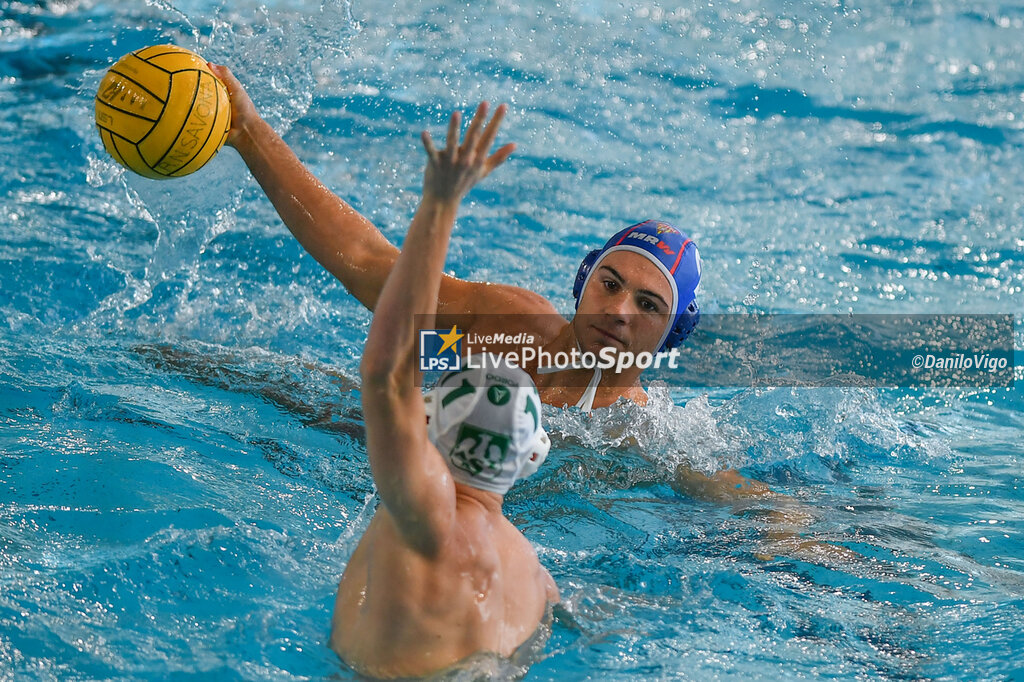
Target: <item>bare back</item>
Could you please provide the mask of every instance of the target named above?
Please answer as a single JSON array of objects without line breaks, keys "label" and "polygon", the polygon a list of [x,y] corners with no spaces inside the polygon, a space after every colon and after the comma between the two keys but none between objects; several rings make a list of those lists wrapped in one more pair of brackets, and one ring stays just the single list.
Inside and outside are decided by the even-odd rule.
[{"label": "bare back", "polygon": [[557,601],[557,589],[549,573],[541,566],[529,541],[499,512],[476,500],[473,491],[457,493],[455,526],[448,542],[435,558],[428,558],[408,547],[388,511],[381,505],[347,566],[337,591],[330,646],[351,666],[361,673],[378,677],[418,676],[440,671],[477,652],[488,651],[507,658],[539,627],[549,601]]}]

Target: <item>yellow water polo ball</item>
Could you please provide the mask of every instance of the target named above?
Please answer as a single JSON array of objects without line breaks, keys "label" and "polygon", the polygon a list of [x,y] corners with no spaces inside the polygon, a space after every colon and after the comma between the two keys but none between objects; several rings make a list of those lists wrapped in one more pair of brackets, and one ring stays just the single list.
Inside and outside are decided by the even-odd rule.
[{"label": "yellow water polo ball", "polygon": [[230,104],[226,88],[214,75],[200,56],[186,49],[170,45],[158,45],[137,50],[123,57],[106,73],[99,86],[95,101],[96,122],[104,147],[117,162],[145,177],[160,179],[185,176],[201,168],[218,152],[226,139],[230,126]]}]

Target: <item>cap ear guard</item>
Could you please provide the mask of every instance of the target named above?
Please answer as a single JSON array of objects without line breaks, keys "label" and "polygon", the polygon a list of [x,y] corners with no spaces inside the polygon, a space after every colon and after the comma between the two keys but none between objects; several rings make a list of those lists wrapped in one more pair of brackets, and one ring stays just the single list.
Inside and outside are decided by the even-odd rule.
[{"label": "cap ear guard", "polygon": [[677,316],[677,320],[671,331],[667,337],[663,345],[663,349],[669,349],[674,348],[680,344],[694,331],[698,324],[700,319],[699,307],[695,298],[693,299],[685,309]]},{"label": "cap ear guard", "polygon": [[583,259],[579,267],[573,286],[573,295],[575,299],[575,307],[578,309],[584,285],[591,269],[602,251],[601,249],[596,249],[589,252],[587,256]]},{"label": "cap ear guard", "polygon": [[537,437],[532,445],[532,451],[531,456],[522,463],[517,474],[517,480],[530,476],[536,472],[545,460],[548,454],[551,445],[549,437],[542,428]]}]

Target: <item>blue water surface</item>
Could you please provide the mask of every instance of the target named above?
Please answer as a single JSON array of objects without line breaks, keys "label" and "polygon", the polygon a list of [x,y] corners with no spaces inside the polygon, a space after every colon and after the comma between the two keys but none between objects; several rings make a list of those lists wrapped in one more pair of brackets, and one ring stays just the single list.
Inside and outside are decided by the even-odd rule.
[{"label": "blue water surface", "polygon": [[[124,53],[152,43],[177,43],[234,68],[267,118],[317,175],[400,244],[418,199],[424,157],[417,136],[424,127],[440,134],[449,111],[487,99],[511,104],[502,138],[520,145],[513,158],[472,193],[462,208],[447,267],[461,277],[520,284],[572,313],[571,282],[581,255],[627,223],[660,216],[686,228],[702,248],[704,312],[1020,313],[1024,283],[1024,8],[1009,2],[864,2],[716,0],[681,4],[595,1],[466,3],[153,0],[146,3],[16,0],[0,5],[0,546],[0,679],[353,679],[326,645],[335,585],[376,504],[365,451],[356,378],[370,316],[296,244],[232,149],[189,178],[158,183],[128,174],[106,157],[93,124],[92,98],[104,70]],[[508,495],[505,510],[532,542],[562,590],[549,642],[525,679],[1015,679],[1024,676],[1024,482],[1021,389],[734,388],[715,391],[653,387],[651,407],[619,406],[593,414],[546,410],[555,446],[542,471]],[[726,505],[693,499],[672,486],[679,463],[707,472],[735,466],[795,499],[784,505]],[[852,553],[798,551],[773,539],[781,529]]]}]

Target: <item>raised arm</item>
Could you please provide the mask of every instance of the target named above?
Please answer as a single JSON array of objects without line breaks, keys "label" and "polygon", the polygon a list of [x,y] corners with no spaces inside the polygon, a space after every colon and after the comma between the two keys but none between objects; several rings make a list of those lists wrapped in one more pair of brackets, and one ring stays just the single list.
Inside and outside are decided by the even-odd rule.
[{"label": "raised arm", "polygon": [[228,89],[232,108],[232,127],[226,143],[236,149],[292,234],[314,258],[345,285],[346,289],[366,307],[373,309],[380,291],[398,254],[398,249],[388,241],[372,223],[322,184],[302,163],[282,139],[260,115],[244,88],[227,67],[210,63],[211,68]]},{"label": "raised arm", "polygon": [[502,105],[485,128],[487,105],[479,106],[462,144],[458,145],[460,114],[452,115],[445,149],[438,151],[425,131],[422,139],[428,155],[422,200],[412,222],[402,250],[380,294],[361,363],[362,395],[369,461],[381,499],[403,537],[412,548],[430,557],[444,545],[453,524],[455,508],[454,484],[443,459],[427,438],[426,417],[416,361],[418,328],[432,326],[445,260],[459,202],[472,186],[507,159],[514,146],[508,144],[489,156],[505,109]]},{"label": "raised arm", "polygon": [[[385,282],[400,253],[370,221],[322,184],[302,163],[282,139],[259,115],[257,109],[241,84],[226,66],[211,64],[211,68],[227,87],[232,105],[232,127],[226,143],[236,149],[288,228],[304,248],[326,269],[339,279],[349,292],[367,308],[374,310]],[[516,287],[465,281],[444,274],[439,287],[439,321],[446,326],[456,324],[464,330],[471,329],[476,311],[522,312],[523,305],[533,308],[546,304],[547,308],[539,312],[555,312],[552,307],[534,294]]]}]

